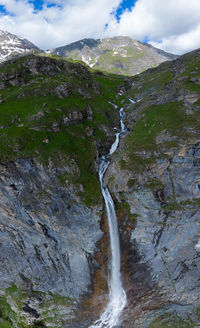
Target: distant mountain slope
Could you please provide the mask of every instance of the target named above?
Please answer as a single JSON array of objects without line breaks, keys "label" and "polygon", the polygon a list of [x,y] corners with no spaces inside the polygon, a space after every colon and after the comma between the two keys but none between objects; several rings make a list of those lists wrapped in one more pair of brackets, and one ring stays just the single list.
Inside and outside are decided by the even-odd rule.
[{"label": "distant mountain slope", "polygon": [[178,57],[177,55],[170,54],[146,44],[133,40],[129,37],[117,36],[117,37],[94,40],[95,39],[84,39],[65,46],[47,51],[50,53],[56,54],[62,57],[65,57],[83,61],[91,67],[96,69],[129,76],[137,74],[151,67],[154,67],[167,60],[172,60]]},{"label": "distant mountain slope", "polygon": [[39,48],[26,39],[19,38],[19,37],[6,31],[4,31],[0,30],[0,62],[2,62],[14,56],[32,51],[33,50],[38,50],[39,52]]}]

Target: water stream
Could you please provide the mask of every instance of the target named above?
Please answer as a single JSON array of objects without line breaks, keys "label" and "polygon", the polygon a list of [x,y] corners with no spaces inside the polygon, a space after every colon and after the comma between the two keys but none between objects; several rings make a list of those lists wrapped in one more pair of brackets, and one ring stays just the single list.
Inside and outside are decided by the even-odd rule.
[{"label": "water stream", "polygon": [[123,120],[124,112],[122,107],[119,112],[120,116],[121,131],[115,134],[115,142],[113,143],[107,156],[102,156],[100,160],[99,169],[99,178],[101,187],[101,191],[105,202],[108,221],[109,227],[110,240],[111,252],[111,265],[109,279],[108,283],[109,289],[109,301],[104,311],[101,315],[99,319],[91,326],[88,328],[112,328],[116,327],[119,322],[120,316],[126,304],[126,294],[123,288],[121,277],[120,268],[120,247],[118,229],[117,220],[114,203],[110,194],[108,188],[103,186],[103,178],[106,171],[110,163],[108,157],[114,153],[118,147],[119,143],[120,134],[126,131],[126,129]]}]

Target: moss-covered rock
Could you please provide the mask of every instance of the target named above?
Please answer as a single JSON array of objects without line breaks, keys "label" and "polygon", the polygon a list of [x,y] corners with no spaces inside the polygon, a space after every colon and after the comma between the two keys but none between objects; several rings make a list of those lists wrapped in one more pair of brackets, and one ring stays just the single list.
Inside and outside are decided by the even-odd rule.
[{"label": "moss-covered rock", "polygon": [[76,301],[68,297],[62,297],[62,296],[50,293],[47,294],[42,292],[36,291],[32,291],[25,289],[19,288],[13,285],[13,286],[6,289],[3,293],[4,295],[0,296],[0,327],[4,327],[9,328],[13,327],[20,328],[44,328],[49,326],[56,327],[62,327],[66,322],[75,318],[76,316],[75,311],[75,307]]},{"label": "moss-covered rock", "polygon": [[104,152],[107,148],[110,140],[114,135],[113,128],[119,125],[118,113],[110,102],[119,105],[123,98],[116,93],[126,80],[122,77],[111,76],[90,72],[83,64],[41,56],[30,55],[18,59],[9,61],[0,66],[0,76],[5,85],[1,92],[3,102],[0,109],[1,113],[0,124],[0,161],[9,161],[21,158],[33,157],[43,162],[50,160],[55,162],[70,157],[78,168],[78,172],[72,177],[73,183],[83,186],[86,204],[96,203],[100,196],[96,168],[96,163],[99,149]]}]

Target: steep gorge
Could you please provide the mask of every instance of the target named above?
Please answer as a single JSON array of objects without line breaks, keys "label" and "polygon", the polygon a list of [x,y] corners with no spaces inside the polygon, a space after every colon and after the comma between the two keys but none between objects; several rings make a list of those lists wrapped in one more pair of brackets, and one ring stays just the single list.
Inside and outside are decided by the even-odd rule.
[{"label": "steep gorge", "polygon": [[[47,327],[86,328],[98,318],[107,302],[107,273],[109,253],[108,230],[103,202],[98,183],[98,163],[100,155],[107,153],[114,139],[115,129],[120,129],[120,118],[114,106],[125,107],[127,129],[105,175],[104,185],[108,186],[115,203],[119,226],[122,262],[122,274],[128,302],[122,316],[121,327],[199,327],[199,204],[200,190],[199,161],[200,157],[199,122],[199,99],[200,55],[197,51],[131,78],[118,77],[90,71],[78,63],[37,56],[28,56],[8,62],[0,67],[1,81],[1,116],[0,142],[1,146],[0,205],[1,209],[0,224],[0,327]],[[137,103],[130,103],[129,98],[135,99]]]}]

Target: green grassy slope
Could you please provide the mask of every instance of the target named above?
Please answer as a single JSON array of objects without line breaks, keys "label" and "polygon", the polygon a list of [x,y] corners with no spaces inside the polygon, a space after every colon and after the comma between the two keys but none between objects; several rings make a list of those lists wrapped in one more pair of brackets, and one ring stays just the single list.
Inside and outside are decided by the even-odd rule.
[{"label": "green grassy slope", "polygon": [[125,139],[125,145],[129,160],[121,163],[140,171],[146,167],[146,164],[153,162],[161,156],[168,156],[167,153],[172,149],[182,145],[187,141],[200,137],[200,51],[198,50],[183,56],[178,60],[161,64],[158,68],[150,69],[136,77],[132,78],[133,86],[127,92],[127,96],[136,99],[136,104],[132,105],[127,114],[127,125],[131,132]]},{"label": "green grassy slope", "polygon": [[117,112],[109,101],[120,103],[121,97],[116,93],[125,80],[119,77],[90,72],[83,64],[41,56],[30,55],[15,60],[9,61],[0,66],[0,137],[0,161],[10,161],[19,158],[33,157],[45,163],[50,160],[56,163],[64,163],[69,159],[73,159],[78,167],[78,172],[71,177],[74,183],[82,184],[85,190],[84,194],[87,205],[98,199],[99,194],[98,181],[96,175],[95,164],[98,148],[106,149],[108,135],[113,135],[113,128],[119,124],[119,117]]}]

